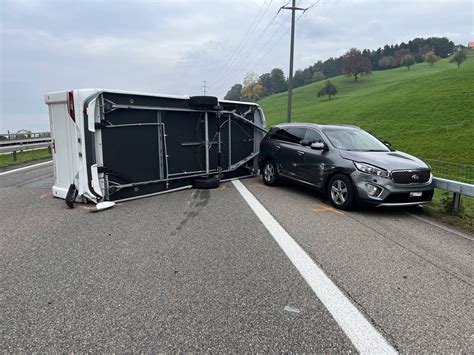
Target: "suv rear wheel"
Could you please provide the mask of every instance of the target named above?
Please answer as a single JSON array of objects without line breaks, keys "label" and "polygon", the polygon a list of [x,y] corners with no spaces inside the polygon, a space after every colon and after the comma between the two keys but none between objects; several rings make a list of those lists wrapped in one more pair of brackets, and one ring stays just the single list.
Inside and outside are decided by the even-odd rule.
[{"label": "suv rear wheel", "polygon": [[268,161],[264,162],[262,174],[263,180],[264,183],[269,186],[274,186],[278,183],[279,175],[278,177],[278,172],[276,166],[273,161]]},{"label": "suv rear wheel", "polygon": [[348,210],[354,207],[355,203],[355,192],[352,183],[351,179],[347,176],[342,174],[338,174],[332,177],[328,185],[328,195],[332,205],[337,208],[343,210]]}]

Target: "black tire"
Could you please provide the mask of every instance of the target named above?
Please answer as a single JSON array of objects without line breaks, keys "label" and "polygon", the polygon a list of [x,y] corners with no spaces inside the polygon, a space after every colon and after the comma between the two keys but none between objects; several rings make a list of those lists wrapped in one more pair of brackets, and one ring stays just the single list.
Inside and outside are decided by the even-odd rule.
[{"label": "black tire", "polygon": [[77,197],[78,193],[78,191],[75,185],[73,184],[71,184],[68,190],[65,201],[67,206],[72,209],[73,207],[74,209],[74,203]]},{"label": "black tire", "polygon": [[220,179],[217,177],[203,177],[205,178],[200,178],[193,180],[193,187],[197,189],[211,189],[218,188],[220,185]]},{"label": "black tire", "polygon": [[189,104],[191,107],[202,108],[212,109],[217,107],[219,103],[217,97],[209,96],[192,96],[191,98],[190,96]]},{"label": "black tire", "polygon": [[354,208],[356,204],[356,197],[354,188],[352,182],[351,178],[346,175],[342,174],[335,174],[330,180],[328,186],[327,193],[330,201],[332,205],[336,208],[343,210],[350,210]]},{"label": "black tire", "polygon": [[275,186],[277,185],[279,181],[279,177],[278,172],[276,165],[272,160],[267,160],[263,165],[262,172],[262,176],[264,184],[270,186]]}]

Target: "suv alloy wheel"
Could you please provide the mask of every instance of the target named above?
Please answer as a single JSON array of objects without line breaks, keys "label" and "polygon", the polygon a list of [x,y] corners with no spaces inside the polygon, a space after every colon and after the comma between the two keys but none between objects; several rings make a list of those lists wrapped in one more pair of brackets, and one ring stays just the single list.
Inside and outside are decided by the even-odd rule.
[{"label": "suv alloy wheel", "polygon": [[278,174],[277,169],[273,161],[266,161],[263,167],[262,175],[264,183],[269,186],[274,186],[277,184],[278,180]]},{"label": "suv alloy wheel", "polygon": [[348,210],[354,207],[355,203],[355,195],[353,186],[350,178],[342,174],[338,174],[332,177],[328,185],[328,195],[333,206],[339,209]]}]

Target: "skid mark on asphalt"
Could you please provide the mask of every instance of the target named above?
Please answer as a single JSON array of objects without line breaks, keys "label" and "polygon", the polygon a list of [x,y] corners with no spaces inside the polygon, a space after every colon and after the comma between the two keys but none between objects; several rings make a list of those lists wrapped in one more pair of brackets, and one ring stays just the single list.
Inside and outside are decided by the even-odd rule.
[{"label": "skid mark on asphalt", "polygon": [[336,214],[342,215],[346,215],[343,212],[334,208],[319,204],[315,204],[312,208],[312,211],[317,212],[332,212]]},{"label": "skid mark on asphalt", "polygon": [[40,195],[39,199],[40,198],[42,200],[51,195],[53,194],[50,192],[48,193],[47,193]]},{"label": "skid mark on asphalt", "polygon": [[171,236],[176,235],[179,231],[183,229],[190,219],[197,217],[203,208],[209,203],[210,197],[210,190],[196,190],[191,194],[191,198],[188,202],[186,208],[184,212],[184,216],[178,224],[174,231],[171,232]]},{"label": "skid mark on asphalt", "polygon": [[266,189],[270,189],[270,187],[262,183],[256,182],[254,183],[252,183],[252,185],[260,188]]}]

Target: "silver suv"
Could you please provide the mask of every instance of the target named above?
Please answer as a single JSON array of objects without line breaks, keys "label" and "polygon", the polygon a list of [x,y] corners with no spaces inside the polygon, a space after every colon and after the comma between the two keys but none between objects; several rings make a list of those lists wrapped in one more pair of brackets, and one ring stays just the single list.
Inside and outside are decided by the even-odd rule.
[{"label": "silver suv", "polygon": [[282,179],[293,180],[315,188],[327,194],[333,206],[345,210],[354,207],[358,201],[381,206],[402,206],[423,204],[431,201],[434,189],[434,185],[430,166],[414,156],[391,149],[389,143],[380,141],[366,131],[354,126],[303,124],[296,123],[273,126],[260,144],[259,166],[265,185],[275,185]]}]

